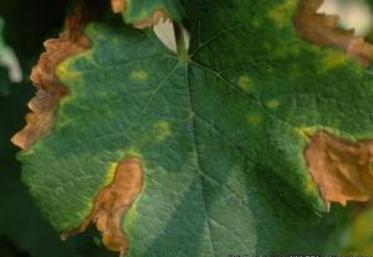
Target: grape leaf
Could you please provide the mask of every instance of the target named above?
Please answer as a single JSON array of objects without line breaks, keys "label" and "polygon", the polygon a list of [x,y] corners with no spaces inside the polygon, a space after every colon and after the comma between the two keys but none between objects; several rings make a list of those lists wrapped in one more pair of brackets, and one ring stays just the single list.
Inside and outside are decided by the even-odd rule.
[{"label": "grape leaf", "polygon": [[181,50],[177,56],[170,52],[149,33],[121,27],[109,22],[90,24],[85,31],[92,44],[89,50],[65,61],[57,67],[56,73],[69,92],[60,105],[52,132],[19,155],[24,167],[24,178],[37,202],[57,230],[62,232],[78,230],[94,208],[95,197],[112,183],[116,169],[123,160],[134,156],[143,163],[144,187],[136,202],[126,212],[123,227],[130,244],[127,256],[226,256],[230,254],[272,254],[286,238],[295,234],[300,227],[317,220],[326,207],[308,170],[304,150],[315,133],[323,131],[336,138],[354,142],[373,138],[373,126],[371,114],[372,90],[372,75],[340,50],[322,47],[306,42],[296,32],[292,23],[297,1],[282,0],[260,1],[189,0],[186,10],[191,38],[189,54]]}]

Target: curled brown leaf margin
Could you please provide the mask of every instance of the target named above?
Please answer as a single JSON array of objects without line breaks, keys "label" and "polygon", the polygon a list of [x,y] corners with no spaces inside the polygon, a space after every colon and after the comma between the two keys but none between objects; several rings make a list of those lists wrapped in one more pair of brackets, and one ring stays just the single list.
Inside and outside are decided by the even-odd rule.
[{"label": "curled brown leaf margin", "polygon": [[94,206],[87,218],[83,222],[78,230],[62,235],[62,239],[65,239],[71,235],[84,232],[88,228],[90,224],[95,224],[98,230],[102,235],[102,241],[106,248],[112,251],[120,252],[120,256],[124,256],[128,249],[129,243],[127,238],[122,228],[122,223],[126,212],[136,200],[143,188],[144,181],[142,164],[139,158],[130,156],[123,159],[116,167],[114,178],[112,182],[101,190],[96,196],[94,202]]},{"label": "curled brown leaf margin", "polygon": [[113,12],[116,13],[122,13],[127,7],[127,6],[124,0],[111,0],[111,4]]},{"label": "curled brown leaf margin", "polygon": [[364,67],[368,66],[372,63],[373,57],[373,45],[365,41],[363,37],[354,36],[354,30],[344,30],[337,27],[340,18],[336,15],[329,15],[317,13],[318,10],[325,0],[300,0],[294,18],[294,25],[297,32],[303,39],[316,45],[324,47],[334,47],[343,50],[346,54],[354,59]]},{"label": "curled brown leaf margin", "polygon": [[55,70],[56,66],[69,57],[76,55],[84,51],[90,47],[89,41],[83,34],[82,10],[78,7],[72,16],[69,16],[66,20],[65,32],[61,33],[59,38],[47,40],[44,44],[46,51],[40,57],[37,64],[33,67],[30,78],[33,84],[37,90],[36,95],[28,104],[28,108],[32,111],[26,115],[26,126],[11,139],[12,143],[24,150],[30,147],[33,143],[49,134],[55,122],[57,110],[61,99],[68,94],[68,90],[59,80],[55,74]]},{"label": "curled brown leaf margin", "polygon": [[356,142],[351,142],[340,139],[324,131],[319,131],[310,138],[310,141],[305,150],[304,155],[310,172],[314,181],[319,187],[322,197],[328,209],[333,202],[345,205],[350,201],[361,202],[365,202],[372,201],[373,197],[373,140],[369,140]]},{"label": "curled brown leaf margin", "polygon": [[[44,43],[46,50],[40,57],[37,64],[33,68],[30,78],[37,90],[36,95],[28,104],[31,111],[26,117],[27,125],[11,139],[13,143],[23,149],[27,149],[34,143],[50,133],[54,125],[59,104],[62,98],[68,95],[68,89],[57,77],[55,73],[56,66],[68,58],[74,56],[87,50],[91,46],[88,38],[84,36],[83,32],[85,25],[94,13],[94,9],[87,11],[83,5],[77,5],[71,16],[66,17],[65,31],[61,33],[59,38],[48,40]],[[113,179],[111,183],[98,192],[94,200],[94,206],[90,214],[85,219],[79,229],[64,234],[60,237],[65,240],[71,235],[84,232],[88,227],[92,223],[96,224],[97,229],[101,232],[103,244],[111,251],[119,252],[123,257],[128,248],[128,241],[126,236],[122,229],[122,223],[126,210],[131,206],[142,190],[143,184],[143,169],[140,159],[136,157],[130,156],[125,158],[117,165]]]}]

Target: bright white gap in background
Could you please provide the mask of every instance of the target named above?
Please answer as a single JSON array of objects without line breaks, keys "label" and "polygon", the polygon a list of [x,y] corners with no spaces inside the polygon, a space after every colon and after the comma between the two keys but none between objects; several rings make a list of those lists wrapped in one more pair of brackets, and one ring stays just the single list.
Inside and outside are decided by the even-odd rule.
[{"label": "bright white gap in background", "polygon": [[340,24],[343,28],[348,29],[355,29],[355,35],[360,36],[366,36],[373,28],[373,13],[369,6],[365,0],[324,0],[324,4],[320,8],[317,13],[333,14],[337,14],[340,18]]}]

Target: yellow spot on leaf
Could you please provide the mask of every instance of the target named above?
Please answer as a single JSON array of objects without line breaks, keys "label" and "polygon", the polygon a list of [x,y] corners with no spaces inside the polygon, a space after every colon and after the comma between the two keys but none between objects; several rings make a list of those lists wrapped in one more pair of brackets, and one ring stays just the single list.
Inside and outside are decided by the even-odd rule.
[{"label": "yellow spot on leaf", "polygon": [[291,14],[292,14],[295,9],[297,2],[298,1],[290,0],[286,0],[280,5],[273,9],[269,11],[268,16],[271,20],[273,20],[275,24],[281,28],[287,25],[288,24],[292,24]]},{"label": "yellow spot on leaf", "polygon": [[251,126],[255,126],[259,125],[262,121],[263,120],[262,116],[255,112],[250,112],[247,116],[247,121],[250,127]]},{"label": "yellow spot on leaf", "polygon": [[267,107],[271,109],[275,109],[279,107],[280,103],[280,101],[276,99],[273,99],[269,100],[266,104]]},{"label": "yellow spot on leaf", "polygon": [[341,65],[346,64],[349,59],[347,55],[345,53],[336,51],[330,51],[330,52],[326,54],[326,55],[323,59],[323,65],[325,69],[327,71],[335,68]]},{"label": "yellow spot on leaf", "polygon": [[315,185],[311,178],[310,178],[306,180],[304,184],[304,191],[308,194],[310,195],[315,193],[316,192]]},{"label": "yellow spot on leaf", "polygon": [[74,72],[70,67],[70,62],[72,62],[73,61],[69,59],[56,66],[55,73],[57,77],[61,80],[65,81],[74,79],[77,80],[81,78],[81,73],[79,72]]},{"label": "yellow spot on leaf", "polygon": [[137,70],[132,70],[130,74],[130,78],[133,80],[140,81],[147,80],[148,78],[148,73],[146,71],[139,69],[135,69]]},{"label": "yellow spot on leaf", "polygon": [[136,201],[128,211],[127,210],[126,217],[126,223],[128,223],[132,224],[136,219],[137,215],[138,215],[137,210],[135,207],[136,207]]},{"label": "yellow spot on leaf", "polygon": [[309,141],[312,134],[308,129],[309,128],[294,128],[296,129],[296,133],[297,131],[301,137],[302,136],[305,140],[307,142]]},{"label": "yellow spot on leaf", "polygon": [[238,83],[240,88],[245,92],[247,93],[251,90],[252,86],[252,82],[251,78],[245,75],[241,76],[240,77]]},{"label": "yellow spot on leaf", "polygon": [[171,130],[170,125],[168,122],[164,121],[160,121],[153,126],[154,132],[156,136],[157,140],[161,142],[168,138],[171,134]]},{"label": "yellow spot on leaf", "polygon": [[259,28],[261,26],[260,21],[256,18],[254,18],[251,23],[254,28]]},{"label": "yellow spot on leaf", "polygon": [[350,246],[341,254],[344,256],[371,256],[373,251],[373,244],[371,243],[371,239],[373,236],[373,225],[372,221],[373,217],[373,208],[366,205],[367,211],[366,209],[360,210],[355,217],[351,227],[350,233],[348,236],[349,243],[345,245]]},{"label": "yellow spot on leaf", "polygon": [[[126,233],[130,233],[132,229],[136,223],[135,222],[137,218],[138,214],[136,204],[137,206],[138,199],[136,199],[134,203],[132,205],[127,211],[126,214],[126,219],[125,217],[124,222],[125,230],[128,232]],[[145,188],[145,185],[144,186]]]},{"label": "yellow spot on leaf", "polygon": [[109,168],[107,169],[107,173],[106,173],[107,175],[105,179],[105,186],[109,185],[113,180],[115,176],[115,174],[117,167],[118,164],[114,162],[113,162],[109,164]]}]

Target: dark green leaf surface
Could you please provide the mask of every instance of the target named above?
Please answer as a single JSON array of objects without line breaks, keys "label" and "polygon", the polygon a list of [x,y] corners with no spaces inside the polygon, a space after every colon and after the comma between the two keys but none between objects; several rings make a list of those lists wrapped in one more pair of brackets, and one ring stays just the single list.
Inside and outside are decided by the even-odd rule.
[{"label": "dark green leaf surface", "polygon": [[303,225],[317,220],[324,206],[307,170],[303,154],[309,135],[321,128],[336,136],[356,140],[373,138],[372,107],[372,76],[338,50],[318,48],[300,39],[293,30],[292,21],[296,1],[259,1],[192,0],[188,2],[187,15],[192,41],[189,55],[174,56],[155,38],[142,32],[109,24],[90,24],[85,32],[92,42],[91,50],[63,62],[56,71],[60,79],[70,89],[70,95],[62,100],[54,130],[51,134],[20,155],[24,168],[24,177],[39,205],[58,231],[68,231],[78,227],[91,210],[95,194],[111,181],[113,165],[127,155],[141,156],[144,165],[145,186],[141,196],[127,214],[123,226],[130,240],[129,257],[153,256],[214,257],[235,254],[249,255],[274,253],[284,239],[295,234]]}]

